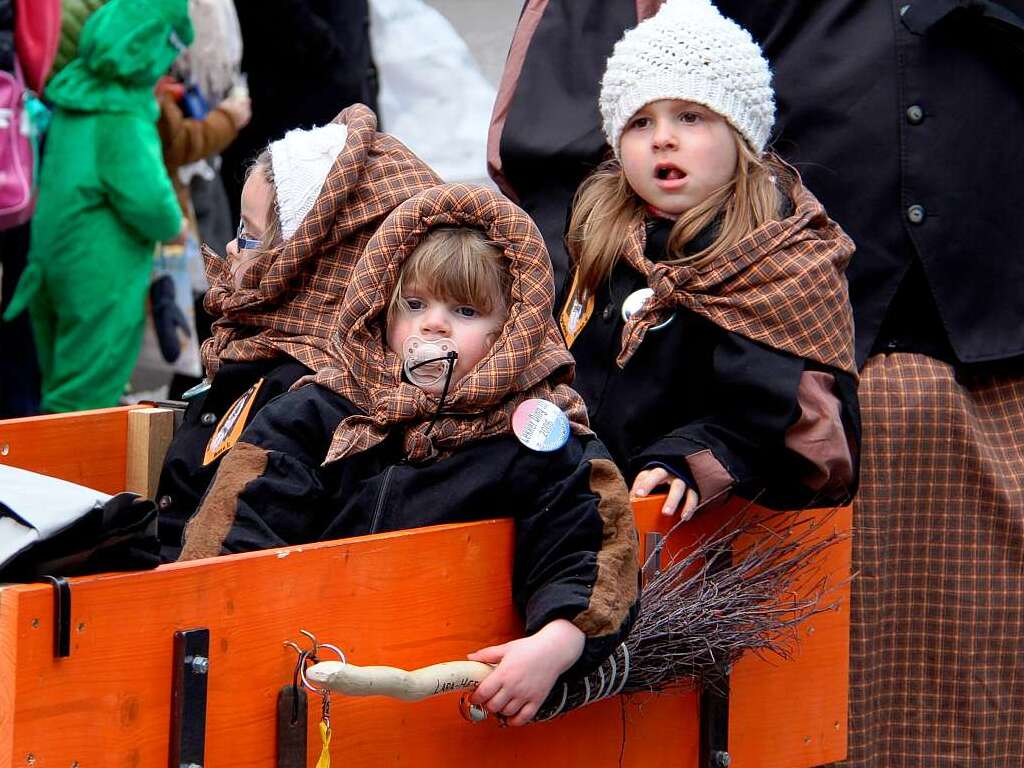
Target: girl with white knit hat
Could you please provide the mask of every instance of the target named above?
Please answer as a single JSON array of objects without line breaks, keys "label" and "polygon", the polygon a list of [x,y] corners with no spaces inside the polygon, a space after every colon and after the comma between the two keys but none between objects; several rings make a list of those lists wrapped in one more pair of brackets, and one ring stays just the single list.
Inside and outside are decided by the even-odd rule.
[{"label": "girl with white knit hat", "polygon": [[614,155],[579,187],[566,235],[573,275],[558,320],[577,363],[576,387],[587,403],[592,423],[639,497],[668,486],[663,512],[689,517],[698,509],[735,493],[781,509],[841,502],[852,496],[857,477],[859,438],[852,318],[844,273],[854,245],[801,182],[798,174],[766,149],[776,111],[768,62],[748,32],[722,15],[709,0],[667,0],[658,13],[624,34],[607,62],[599,102],[604,131]]}]

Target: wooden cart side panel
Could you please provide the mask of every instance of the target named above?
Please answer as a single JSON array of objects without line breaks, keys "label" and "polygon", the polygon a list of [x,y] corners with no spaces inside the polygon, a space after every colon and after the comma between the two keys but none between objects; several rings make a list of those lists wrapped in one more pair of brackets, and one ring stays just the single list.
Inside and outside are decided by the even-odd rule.
[{"label": "wooden cart side panel", "polygon": [[[31,752],[40,765],[160,766],[167,764],[173,631],[195,627],[211,628],[206,766],[264,766],[273,764],[275,696],[280,686],[290,680],[295,655],[280,644],[304,627],[341,646],[354,662],[412,667],[464,656],[468,651],[516,636],[522,630],[510,598],[512,527],[508,520],[412,531],[166,566],[151,572],[74,578],[71,657],[53,659],[52,593],[47,585],[10,586],[0,594],[1,663],[18,667],[16,680],[1,679],[0,702],[0,749],[0,765],[21,765]],[[334,758],[354,767],[400,763],[427,767],[479,762],[486,755],[486,765],[696,766],[698,738],[696,695],[625,697],[600,703],[554,722],[521,729],[499,729],[493,722],[472,726],[459,721],[454,695],[409,705],[375,698],[334,700]],[[828,713],[845,706],[845,665],[831,665],[820,640],[846,620],[846,613],[823,616],[792,662],[749,661],[750,686],[736,682],[730,728],[736,740],[748,728],[760,728],[754,749],[732,739],[744,767],[799,768],[837,759],[846,752],[840,735],[812,711],[797,711],[792,702],[825,702]],[[786,751],[809,730],[824,733],[814,761]],[[638,506],[638,522],[642,530],[664,525],[653,502]],[[714,528],[731,510],[726,509],[685,530],[682,546],[703,528]],[[310,734],[318,707],[310,705]]]},{"label": "wooden cart side panel", "polygon": [[114,494],[125,490],[128,414],[135,406],[122,407],[47,416],[0,420],[0,463],[48,475],[83,485],[105,493]]},{"label": "wooden cart side panel", "polygon": [[0,768],[8,768],[12,763],[11,745],[13,745],[14,725],[16,710],[15,696],[17,681],[17,659],[19,651],[16,637],[19,601],[2,586],[0,586]]}]

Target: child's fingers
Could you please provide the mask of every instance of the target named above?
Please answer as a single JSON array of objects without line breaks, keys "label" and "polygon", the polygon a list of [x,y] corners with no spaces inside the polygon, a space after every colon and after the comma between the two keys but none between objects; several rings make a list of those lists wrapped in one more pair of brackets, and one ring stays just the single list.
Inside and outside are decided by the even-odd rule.
[{"label": "child's fingers", "polygon": [[479,706],[483,706],[500,690],[503,684],[500,673],[493,672],[480,682],[470,698],[470,702]]},{"label": "child's fingers", "polygon": [[517,715],[523,707],[525,703],[524,701],[513,697],[508,702],[501,710],[501,714],[507,717],[511,718]]},{"label": "child's fingers", "polygon": [[539,705],[531,702],[527,702],[518,712],[518,714],[508,723],[513,726],[522,726],[531,722],[539,709]]},{"label": "child's fingers", "polygon": [[506,688],[502,687],[487,701],[482,705],[486,710],[494,714],[501,713],[512,698],[511,694]]},{"label": "child's fingers", "polygon": [[671,482],[666,500],[661,511],[663,515],[672,515],[679,507],[688,489],[685,482],[677,478]]},{"label": "child's fingers", "polygon": [[685,521],[692,518],[699,503],[699,496],[695,489],[691,488],[688,488],[686,494],[681,514],[681,519]]},{"label": "child's fingers", "polygon": [[504,656],[507,644],[495,646],[490,646],[468,654],[467,659],[490,664],[496,664],[500,662]]},{"label": "child's fingers", "polygon": [[631,491],[632,495],[638,497],[642,497],[646,496],[655,488],[659,485],[663,484],[668,480],[669,474],[665,469],[658,467],[640,472],[635,479]]}]

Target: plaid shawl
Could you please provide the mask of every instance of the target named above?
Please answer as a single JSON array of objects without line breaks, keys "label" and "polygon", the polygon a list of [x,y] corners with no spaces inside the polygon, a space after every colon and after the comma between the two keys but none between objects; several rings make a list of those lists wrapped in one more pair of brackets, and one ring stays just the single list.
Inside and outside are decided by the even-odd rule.
[{"label": "plaid shawl", "polygon": [[624,327],[618,365],[622,368],[638,348],[648,329],[668,319],[677,305],[688,308],[725,329],[781,350],[856,374],[853,343],[853,320],[844,271],[855,249],[852,241],[828,215],[813,195],[797,180],[790,194],[796,207],[792,216],[764,224],[710,263],[700,266],[654,263],[645,256],[646,234],[643,222],[638,222],[627,241],[623,258],[645,277],[654,294]]},{"label": "plaid shawl", "polygon": [[[339,329],[332,347],[333,369],[319,371],[314,381],[345,396],[366,414],[347,417],[337,428],[327,458],[327,463],[365,450],[382,441],[394,428],[404,429],[404,448],[409,461],[421,461],[440,456],[463,444],[510,431],[512,411],[525,399],[542,398],[557,404],[567,415],[575,433],[589,433],[586,411],[580,396],[568,386],[574,370],[573,360],[562,341],[552,315],[554,292],[550,262],[542,237],[530,217],[511,202],[483,186],[451,183],[424,191],[397,207],[375,234],[355,270],[342,307]],[[428,426],[438,406],[437,398],[402,380],[402,360],[387,348],[383,319],[403,263],[431,228],[439,226],[476,227],[504,249],[512,279],[508,318],[497,340],[482,360],[450,390],[440,417],[428,435]]]},{"label": "plaid shawl", "polygon": [[396,138],[377,131],[377,117],[370,109],[358,103],[342,111],[333,122],[348,124],[347,143],[335,162],[314,205],[292,238],[281,247],[259,257],[243,278],[240,290],[234,287],[227,263],[207,248],[203,252],[210,288],[204,304],[215,318],[212,337],[202,347],[207,375],[214,375],[222,361],[246,361],[288,355],[315,371],[329,364],[328,338],[337,326],[342,300],[354,265],[379,224],[395,206],[419,191],[441,183],[440,178]]}]

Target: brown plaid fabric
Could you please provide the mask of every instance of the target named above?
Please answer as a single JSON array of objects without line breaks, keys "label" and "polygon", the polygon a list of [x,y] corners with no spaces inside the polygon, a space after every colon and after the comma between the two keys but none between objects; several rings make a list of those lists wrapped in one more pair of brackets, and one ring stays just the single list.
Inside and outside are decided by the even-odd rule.
[{"label": "brown plaid fabric", "polygon": [[208,250],[203,253],[210,287],[204,305],[215,318],[212,337],[202,345],[207,374],[213,376],[222,361],[245,361],[288,355],[315,371],[329,363],[328,336],[335,331],[343,297],[353,266],[379,224],[395,206],[420,191],[441,183],[440,178],[396,138],[377,131],[377,117],[370,109],[358,103],[342,111],[333,122],[348,124],[346,145],[336,160],[313,207],[292,238],[280,248],[260,257],[244,277],[240,289],[235,289],[226,262]]},{"label": "brown plaid fabric", "polygon": [[[486,187],[451,183],[422,192],[396,208],[371,240],[352,277],[341,314],[340,325],[332,351],[334,368],[321,371],[314,380],[347,398],[367,414],[346,418],[336,430],[327,458],[328,462],[368,449],[397,427],[404,429],[406,457],[416,462],[447,453],[462,444],[510,431],[511,412],[526,398],[546,398],[566,412],[575,433],[589,432],[585,408],[579,395],[568,386],[575,366],[551,316],[554,294],[550,262],[542,237],[530,217],[514,204]],[[483,359],[448,393],[441,417],[427,435],[427,427],[438,406],[437,398],[402,380],[401,359],[386,347],[384,323],[387,307],[403,263],[430,229],[439,226],[477,227],[504,249],[512,279],[508,318],[497,340]]]},{"label": "brown plaid fabric", "polygon": [[859,390],[864,430],[860,492],[855,502],[854,579],[852,611],[849,765],[865,768],[1004,768],[1024,765],[1024,378],[1020,376],[968,376],[939,361],[919,355],[901,353],[871,357],[863,372]]},{"label": "brown plaid fabric", "polygon": [[853,243],[837,224],[830,219],[818,200],[797,181],[791,193],[796,210],[789,218],[764,224],[715,260],[700,267],[654,263],[644,255],[646,232],[643,222],[638,222],[628,238],[623,258],[645,277],[654,294],[624,327],[622,347],[616,363],[622,368],[635,352],[649,328],[667,320],[676,306],[685,307],[730,331],[781,350],[855,374],[852,313],[843,272],[853,252]]}]

